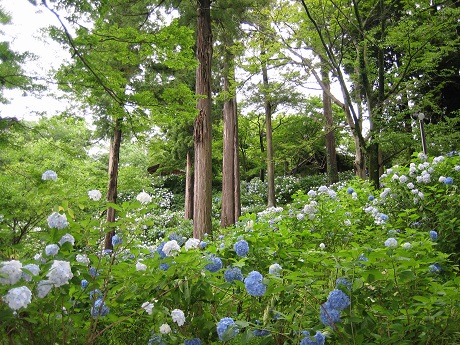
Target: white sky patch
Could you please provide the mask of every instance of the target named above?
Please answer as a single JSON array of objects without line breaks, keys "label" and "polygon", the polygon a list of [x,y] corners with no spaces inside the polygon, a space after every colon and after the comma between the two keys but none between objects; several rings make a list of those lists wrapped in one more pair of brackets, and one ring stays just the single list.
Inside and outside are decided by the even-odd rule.
[{"label": "white sky patch", "polygon": [[[29,52],[37,56],[36,60],[27,62],[23,67],[26,74],[46,81],[52,68],[57,69],[64,60],[71,56],[58,43],[54,42],[40,30],[50,25],[59,25],[57,18],[50,12],[44,8],[34,6],[26,0],[0,0],[0,5],[12,18],[11,24],[1,26],[3,33],[0,37],[1,41],[8,41],[12,50],[19,53]],[[35,94],[26,94],[18,90],[4,90],[4,97],[10,100],[10,104],[0,104],[0,117],[15,117],[19,119],[37,120],[40,113],[46,113],[50,115],[55,115],[65,110],[67,104],[48,94],[57,90],[56,85],[52,83],[45,83],[49,90],[46,94],[39,96]]]}]

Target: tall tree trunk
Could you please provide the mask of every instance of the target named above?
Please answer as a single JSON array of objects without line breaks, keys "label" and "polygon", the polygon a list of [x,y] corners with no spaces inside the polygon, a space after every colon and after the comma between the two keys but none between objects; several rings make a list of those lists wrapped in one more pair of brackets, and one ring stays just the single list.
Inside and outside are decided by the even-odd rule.
[{"label": "tall tree trunk", "polygon": [[227,60],[224,67],[224,82],[223,89],[226,98],[224,102],[223,113],[223,157],[222,180],[222,196],[221,219],[221,227],[227,227],[235,223],[235,200],[234,195],[235,189],[234,170],[235,158],[234,156],[235,152],[235,117],[235,109],[234,99],[231,94],[229,76],[229,66]]},{"label": "tall tree trunk", "polygon": [[193,198],[194,184],[193,170],[192,157],[192,151],[188,149],[186,157],[186,174],[185,197],[185,208],[184,219],[193,219],[193,202],[194,196]]},{"label": "tall tree trunk", "polygon": [[323,92],[323,109],[325,121],[325,129],[326,157],[327,169],[328,183],[331,184],[338,182],[338,172],[335,139],[334,126],[332,112],[332,103],[330,95],[329,97],[330,89],[329,71],[324,61],[322,61],[321,70],[322,78],[325,90]]},{"label": "tall tree trunk", "polygon": [[[115,120],[113,132],[110,144],[108,172],[109,179],[108,184],[107,201],[115,204],[117,200],[117,192],[118,172],[119,160],[120,148],[122,136],[122,131],[121,127],[122,123],[122,118],[116,118]],[[115,234],[115,229],[106,233],[105,240],[104,249],[113,249],[112,238]],[[106,219],[108,223],[115,222],[115,209],[109,207],[107,210],[107,215]]]},{"label": "tall tree trunk", "polygon": [[194,145],[195,149],[194,170],[194,176],[195,180],[194,187],[194,221],[193,236],[198,239],[202,239],[205,233],[211,234],[212,230],[211,215],[212,217],[212,154],[211,98],[211,70],[212,48],[212,39],[210,9],[211,0],[199,0],[197,12],[197,49],[196,54],[198,62],[198,66],[196,72],[196,94],[200,96],[197,102],[198,114],[194,122]]},{"label": "tall tree trunk", "polygon": [[[259,138],[260,150],[263,158],[265,152],[264,139],[264,131],[259,126]],[[259,177],[262,182],[266,181],[265,180],[265,169],[262,167],[259,171]]]},{"label": "tall tree trunk", "polygon": [[237,101],[235,95],[234,100],[235,105],[234,108],[235,127],[234,140],[234,200],[235,214],[234,212],[235,220],[235,224],[238,220],[241,215],[241,201],[240,178],[240,166],[239,151],[238,128],[238,120]]},{"label": "tall tree trunk", "polygon": [[266,135],[267,157],[267,183],[268,187],[267,198],[267,207],[275,207],[276,205],[275,193],[274,176],[274,165],[273,152],[272,129],[272,125],[271,121],[272,113],[272,107],[271,103],[267,94],[269,85],[268,74],[267,68],[265,60],[265,52],[266,51],[262,50],[262,71],[263,83],[265,91],[264,110],[265,108]]}]

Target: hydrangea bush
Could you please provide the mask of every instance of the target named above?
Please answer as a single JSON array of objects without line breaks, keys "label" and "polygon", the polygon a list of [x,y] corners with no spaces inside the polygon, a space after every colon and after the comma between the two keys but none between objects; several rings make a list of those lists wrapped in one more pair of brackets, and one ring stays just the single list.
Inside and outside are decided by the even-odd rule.
[{"label": "hydrangea bush", "polygon": [[[0,336],[7,344],[40,342],[50,344],[125,344],[127,339],[134,344],[410,344],[459,344],[460,299],[456,252],[452,251],[458,243],[456,216],[460,202],[457,192],[460,161],[455,156],[423,161],[415,156],[413,166],[395,167],[382,178],[382,190],[376,191],[359,179],[331,186],[324,185],[294,193],[290,205],[243,216],[234,228],[209,235],[200,241],[192,238],[190,228],[164,229],[164,234],[145,240],[147,230],[142,227],[151,215],[155,196],[151,191],[137,200],[135,196],[118,205],[98,203],[102,214],[108,205],[117,209],[117,221],[109,226],[103,218],[73,212],[80,204],[71,202],[54,210],[59,216],[59,227],[52,223],[32,248],[39,247],[38,253],[26,249],[18,257],[4,259],[0,264]],[[113,250],[104,250],[103,245],[105,232],[116,230]]]}]

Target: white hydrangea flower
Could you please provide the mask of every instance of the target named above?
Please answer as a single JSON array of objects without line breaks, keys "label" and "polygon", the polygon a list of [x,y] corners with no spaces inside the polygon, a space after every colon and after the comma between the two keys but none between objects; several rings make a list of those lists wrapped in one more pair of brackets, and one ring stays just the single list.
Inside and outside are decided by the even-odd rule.
[{"label": "white hydrangea flower", "polygon": [[66,214],[62,214],[62,215],[57,212],[53,212],[47,219],[49,228],[53,228],[62,229],[68,226],[69,224],[65,215]]},{"label": "white hydrangea flower", "polygon": [[335,199],[337,195],[337,194],[334,190],[330,189],[329,188],[328,194],[331,199]]},{"label": "white hydrangea flower", "polygon": [[392,180],[395,181],[399,180],[399,177],[396,173],[392,176]]},{"label": "white hydrangea flower", "polygon": [[300,213],[296,215],[296,218],[300,221],[302,221],[305,217],[306,216],[302,213]]},{"label": "white hydrangea flower", "polygon": [[90,262],[90,261],[86,254],[77,254],[76,257],[76,261],[80,263],[87,264],[91,263]]},{"label": "white hydrangea flower", "polygon": [[358,200],[358,194],[355,192],[353,192],[352,195],[352,199],[354,200]]},{"label": "white hydrangea flower", "polygon": [[168,323],[167,325],[166,323],[160,326],[159,330],[161,334],[169,334],[171,332],[171,328]]},{"label": "white hydrangea flower", "polygon": [[319,248],[321,249],[325,249],[326,247],[324,243],[320,243]]},{"label": "white hydrangea flower", "polygon": [[91,190],[89,191],[88,192],[88,196],[91,200],[95,201],[99,201],[102,197],[102,193],[98,190]]},{"label": "white hydrangea flower", "polygon": [[166,242],[162,250],[165,254],[167,256],[172,256],[178,251],[180,251],[180,247],[176,240],[173,240]]},{"label": "white hydrangea flower", "polygon": [[456,165],[454,168],[455,171],[460,172],[460,165]]},{"label": "white hydrangea flower", "polygon": [[439,182],[441,183],[445,183],[444,182],[446,178],[445,176],[440,176],[439,178]]},{"label": "white hydrangea flower", "polygon": [[351,222],[349,219],[347,219],[344,221],[344,225],[347,226],[351,226],[352,223]]},{"label": "white hydrangea flower", "polygon": [[386,247],[393,248],[397,247],[398,245],[397,240],[394,238],[388,238],[384,243]]},{"label": "white hydrangea flower", "polygon": [[142,308],[150,315],[152,315],[154,306],[154,304],[149,302],[145,302],[141,305],[141,309]]},{"label": "white hydrangea flower", "polygon": [[187,252],[189,249],[195,249],[199,247],[200,241],[200,240],[193,238],[189,238],[185,243],[184,247]]},{"label": "white hydrangea flower", "polygon": [[54,256],[58,253],[60,248],[59,247],[57,244],[50,244],[45,247],[45,254],[48,256]]},{"label": "white hydrangea flower", "polygon": [[149,194],[144,191],[142,191],[137,195],[136,199],[143,204],[146,204],[151,202],[152,198]]},{"label": "white hydrangea flower", "polygon": [[73,278],[73,274],[71,270],[70,263],[66,261],[54,260],[49,272],[45,275],[49,278],[49,280],[54,286],[59,287],[63,285],[68,284],[69,280]]},{"label": "white hydrangea flower", "polygon": [[41,280],[37,285],[37,297],[40,298],[44,298],[50,291],[53,285],[51,281],[49,280]]},{"label": "white hydrangea flower", "polygon": [[413,189],[415,187],[413,183],[411,182],[410,181],[407,185],[407,186],[409,189]]},{"label": "white hydrangea flower", "polygon": [[9,260],[11,261],[1,262],[0,265],[0,273],[1,273],[7,276],[8,277],[0,277],[0,284],[5,285],[13,285],[15,284],[21,279],[22,275],[22,264],[20,261],[16,260]]},{"label": "white hydrangea flower", "polygon": [[137,262],[136,265],[136,270],[139,271],[146,271],[147,267],[146,265],[140,262]]},{"label": "white hydrangea flower", "polygon": [[178,326],[181,326],[185,324],[185,316],[183,311],[179,309],[174,309],[171,313],[172,320],[178,324]]},{"label": "white hydrangea flower", "polygon": [[51,180],[55,181],[57,180],[57,176],[56,172],[55,172],[51,170],[46,170],[42,175],[42,180]]},{"label": "white hydrangea flower", "polygon": [[403,244],[402,247],[402,248],[408,250],[406,249],[411,249],[412,247],[412,246],[410,242],[407,242]]},{"label": "white hydrangea flower", "polygon": [[[25,269],[29,271],[33,276],[37,276],[39,274],[40,270],[39,266],[35,264],[28,264],[22,267]],[[26,281],[30,281],[32,280],[32,276],[29,274],[25,272],[22,272],[22,278]]]},{"label": "white hydrangea flower", "polygon": [[63,235],[59,241],[59,245],[62,246],[64,243],[69,242],[74,247],[75,239],[72,235],[67,233],[68,234]]},{"label": "white hydrangea flower", "polygon": [[14,288],[9,290],[6,296],[3,297],[4,300],[12,310],[17,310],[21,308],[26,308],[29,303],[31,303],[31,300],[32,294],[29,288],[25,286],[21,286],[21,287]]},{"label": "white hydrangea flower", "polygon": [[281,275],[280,274],[282,270],[282,266],[277,263],[275,263],[269,266],[269,274],[277,275]]}]

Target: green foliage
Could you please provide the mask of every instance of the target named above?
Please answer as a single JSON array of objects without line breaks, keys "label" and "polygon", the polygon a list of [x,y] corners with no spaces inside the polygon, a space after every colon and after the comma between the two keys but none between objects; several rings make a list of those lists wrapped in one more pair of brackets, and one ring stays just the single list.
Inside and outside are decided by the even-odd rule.
[{"label": "green foliage", "polygon": [[[123,344],[127,338],[136,343],[154,343],[159,340],[166,344],[182,344],[184,340],[198,338],[205,344],[220,344],[215,327],[224,316],[234,319],[239,331],[228,343],[235,344],[297,344],[304,338],[303,331],[322,332],[326,337],[326,344],[413,344],[458,343],[459,297],[460,282],[449,245],[457,241],[455,210],[447,211],[447,204],[457,205],[458,156],[439,158],[413,171],[413,184],[426,196],[415,204],[406,192],[408,182],[400,179],[406,168],[396,167],[382,181],[389,190],[374,198],[375,191],[365,182],[355,179],[329,187],[323,186],[295,192],[289,206],[246,214],[235,228],[202,242],[187,239],[193,231],[190,223],[163,223],[163,234],[157,231],[161,213],[169,214],[160,201],[166,199],[161,189],[149,191],[154,200],[142,204],[133,196],[118,205],[95,201],[85,203],[71,199],[54,209],[67,217],[69,225],[61,230],[46,228],[35,244],[28,241],[15,257],[24,265],[34,263],[40,266],[40,272],[29,281],[22,279],[12,284],[0,285],[0,295],[5,296],[12,288],[25,286],[33,293],[30,303],[13,314],[6,298],[0,301],[1,338],[7,343],[31,343],[34,338],[46,343]],[[39,281],[50,279],[50,268],[55,260],[69,262],[73,274],[66,284],[52,288],[46,296],[37,297]],[[330,324],[326,316],[320,317],[320,309],[335,288],[348,296],[351,303],[340,311],[340,320]],[[248,293],[247,282],[226,280],[224,272],[230,267],[240,268],[243,278],[253,271],[261,272],[265,292],[255,297]],[[115,245],[113,252],[103,252],[101,240],[112,227],[123,241]],[[108,228],[103,218],[93,217],[95,208],[100,215],[108,207],[116,208],[119,219]],[[233,245],[243,239],[250,245],[248,255],[239,256]],[[184,311],[185,323],[179,326],[172,318],[172,312],[177,309]],[[431,183],[416,180],[424,169],[431,170]],[[94,297],[110,309],[98,317]],[[61,238],[67,232],[74,237],[76,243],[62,243]],[[59,252],[52,254],[44,246],[59,243]],[[438,176],[453,177],[452,184],[437,182]],[[217,256],[223,264],[212,269],[208,266]],[[254,330],[267,330],[265,337],[255,336]],[[435,228],[440,237],[432,239],[429,230]],[[58,180],[47,182],[59,190]],[[43,190],[39,196],[43,199],[49,191]],[[343,284],[336,284],[337,279],[347,279]],[[275,262],[283,268],[273,271]],[[167,333],[164,324],[168,324],[172,331]],[[230,338],[233,333],[227,332],[222,336]],[[152,302],[151,310],[145,306]],[[8,278],[4,271],[1,278]]]}]

